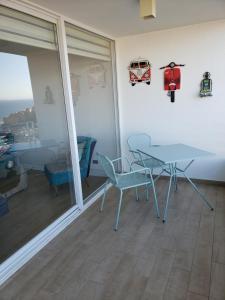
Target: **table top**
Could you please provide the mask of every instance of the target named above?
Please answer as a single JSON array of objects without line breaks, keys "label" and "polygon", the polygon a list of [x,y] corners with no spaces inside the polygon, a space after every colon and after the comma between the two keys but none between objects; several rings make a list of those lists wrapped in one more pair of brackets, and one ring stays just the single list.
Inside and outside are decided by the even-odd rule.
[{"label": "table top", "polygon": [[203,158],[208,156],[212,156],[215,154],[200,149],[183,144],[173,144],[171,145],[166,145],[147,147],[143,147],[136,150],[140,151],[142,153],[152,157],[166,164],[193,160],[199,158]]},{"label": "table top", "polygon": [[38,149],[42,147],[41,143],[39,141],[35,143],[24,142],[18,143],[16,143],[12,144],[10,148],[10,152],[26,151],[27,150]]}]

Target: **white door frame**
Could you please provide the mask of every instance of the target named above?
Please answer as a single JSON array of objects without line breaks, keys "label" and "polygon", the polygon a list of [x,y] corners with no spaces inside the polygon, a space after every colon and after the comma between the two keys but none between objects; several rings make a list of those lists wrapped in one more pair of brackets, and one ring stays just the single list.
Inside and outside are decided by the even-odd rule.
[{"label": "white door frame", "polygon": [[57,31],[59,50],[61,65],[62,76],[65,100],[68,128],[70,139],[71,157],[72,161],[73,173],[75,189],[76,201],[78,206],[82,211],[83,207],[83,198],[81,180],[79,165],[79,157],[77,145],[76,140],[77,142],[76,126],[72,92],[69,65],[68,55],[67,51],[67,47],[64,17],[59,17],[57,24]]}]

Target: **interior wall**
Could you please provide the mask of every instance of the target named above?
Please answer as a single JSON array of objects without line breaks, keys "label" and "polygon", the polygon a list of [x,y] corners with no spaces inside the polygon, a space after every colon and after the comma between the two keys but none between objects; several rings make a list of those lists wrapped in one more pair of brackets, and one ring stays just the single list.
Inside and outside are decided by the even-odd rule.
[{"label": "interior wall", "polygon": [[[116,158],[116,137],[114,105],[113,95],[112,76],[111,62],[106,62],[75,55],[69,55],[70,69],[72,76],[76,76],[78,83],[78,90],[74,96],[75,115],[77,135],[89,136],[95,138],[97,141],[92,159],[91,172],[92,175],[103,175],[102,169],[99,164],[93,164],[93,160],[97,160],[96,152],[99,152],[107,155],[112,158]],[[95,64],[100,64],[104,67],[105,73],[105,85],[90,85],[88,76],[90,67]]]},{"label": "interior wall", "polygon": [[[121,130],[122,152],[128,154],[126,142],[129,135],[140,132],[145,132],[151,135],[154,144],[162,144],[183,143],[210,151],[216,154],[215,157],[197,160],[189,170],[189,175],[194,178],[225,181],[225,99],[224,95],[225,63],[224,51],[225,47],[225,21],[220,21],[161,31],[116,39],[118,82]],[[166,65],[172,61],[187,65],[182,68],[182,89],[176,92],[176,102],[172,103],[163,88],[163,70],[158,70],[162,66]],[[152,65],[152,81],[150,86],[142,83],[132,87],[129,82],[128,69],[129,61],[140,56],[149,59]],[[210,71],[213,82],[213,97],[201,98],[199,96],[201,78],[205,71]]]}]

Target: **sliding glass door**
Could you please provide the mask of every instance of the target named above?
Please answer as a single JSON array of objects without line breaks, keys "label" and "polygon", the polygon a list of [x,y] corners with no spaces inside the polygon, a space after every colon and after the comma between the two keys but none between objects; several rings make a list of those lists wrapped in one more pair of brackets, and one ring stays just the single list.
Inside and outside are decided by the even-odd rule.
[{"label": "sliding glass door", "polygon": [[115,110],[113,88],[112,58],[111,51],[112,41],[103,37],[81,29],[73,25],[66,23],[66,34],[68,51],[71,82],[76,126],[80,169],[84,202],[105,183],[106,178],[98,161],[97,151],[114,159],[117,155],[117,144],[116,131]]},{"label": "sliding glass door", "polygon": [[[0,264],[66,212],[70,216],[71,211],[75,212],[77,207],[82,208],[82,188],[84,204],[95,193],[103,187],[106,181],[106,177],[98,161],[97,152],[103,153],[111,158],[118,157],[118,144],[116,132],[116,118],[114,96],[112,61],[112,41],[103,37],[81,29],[68,23],[64,24],[60,17],[49,17],[54,23],[49,22],[16,10],[0,5],[0,242]],[[66,54],[68,54],[70,74],[67,70]],[[68,96],[70,87],[72,91],[72,99]],[[59,30],[60,44],[58,43],[57,26]],[[69,76],[71,80],[71,87],[67,86]],[[64,53],[66,42],[68,53]]]},{"label": "sliding glass door", "polygon": [[0,239],[1,243],[0,250],[0,263],[4,260],[50,224],[76,203],[73,180],[68,130],[59,58],[57,36],[55,25],[48,22],[5,7],[0,6]]}]

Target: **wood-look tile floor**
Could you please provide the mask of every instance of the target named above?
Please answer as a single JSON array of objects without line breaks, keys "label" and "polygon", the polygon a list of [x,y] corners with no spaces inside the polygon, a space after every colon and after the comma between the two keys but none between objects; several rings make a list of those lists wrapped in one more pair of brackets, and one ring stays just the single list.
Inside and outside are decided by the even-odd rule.
[{"label": "wood-look tile floor", "polygon": [[[145,201],[145,192],[140,190],[141,198],[139,202],[135,202],[135,194],[133,190],[129,190],[125,195],[121,215],[119,231],[115,233],[112,229],[116,202],[118,195],[116,190],[112,189],[108,192],[106,204],[103,213],[98,212],[98,202],[92,206],[62,233],[41,251],[3,286],[0,290],[0,299],[43,300],[47,299],[90,300],[156,300],[160,299],[173,300],[225,300],[225,187],[200,184],[200,188],[212,202],[215,207],[215,211],[210,211],[204,205],[188,183],[180,181],[178,189],[171,200],[168,216],[168,222],[164,224],[155,217],[152,201],[152,193],[149,202]],[[156,183],[161,211],[167,186],[167,181],[163,179]]]},{"label": "wood-look tile floor", "polygon": [[[71,194],[68,184],[59,187],[59,192],[57,197],[54,191],[49,186],[46,176],[42,172],[32,171],[28,173],[28,188],[25,190],[16,194],[12,197],[8,199],[9,209],[9,213],[0,217],[0,262],[2,262],[55,220],[59,217],[72,206],[75,204],[75,200]],[[83,181],[82,188],[83,194],[85,199],[105,182],[105,177],[90,176],[87,180],[88,181],[88,185]],[[0,181],[0,188],[3,188],[4,181]],[[8,189],[13,187],[8,186]]]}]

